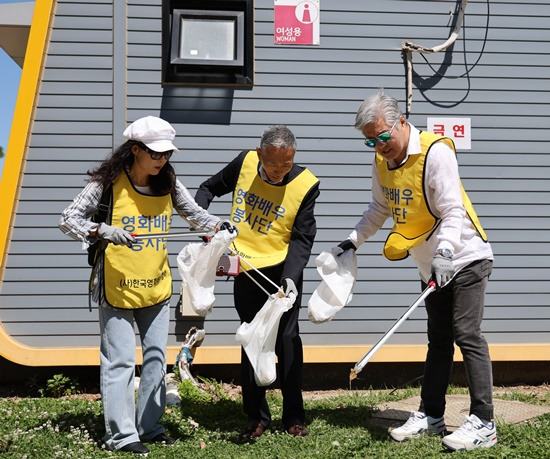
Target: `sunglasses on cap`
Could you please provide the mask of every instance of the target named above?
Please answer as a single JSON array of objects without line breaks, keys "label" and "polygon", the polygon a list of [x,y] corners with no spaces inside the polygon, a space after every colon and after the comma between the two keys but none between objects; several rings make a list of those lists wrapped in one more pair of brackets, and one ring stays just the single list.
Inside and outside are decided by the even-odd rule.
[{"label": "sunglasses on cap", "polygon": [[399,117],[394,123],[389,131],[390,132],[384,132],[378,135],[377,137],[373,138],[366,138],[364,141],[365,145],[371,148],[375,148],[377,144],[377,142],[386,143],[390,141],[392,139],[391,134],[394,128],[399,120]]},{"label": "sunglasses on cap", "polygon": [[150,155],[153,160],[158,160],[162,158],[163,156],[168,161],[173,154],[173,150],[169,150],[164,152],[157,152],[149,148],[143,144],[140,144],[139,147]]}]

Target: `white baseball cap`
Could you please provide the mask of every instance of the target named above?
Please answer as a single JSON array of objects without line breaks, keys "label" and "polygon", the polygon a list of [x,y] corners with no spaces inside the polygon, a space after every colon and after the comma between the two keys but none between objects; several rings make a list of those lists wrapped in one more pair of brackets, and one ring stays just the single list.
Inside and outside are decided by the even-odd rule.
[{"label": "white baseball cap", "polygon": [[146,116],[135,121],[127,127],[123,134],[125,140],[135,140],[141,142],[150,149],[157,152],[163,152],[171,150],[175,152],[179,151],[172,142],[175,138],[176,132],[172,126],[166,121],[160,118],[152,116]]}]

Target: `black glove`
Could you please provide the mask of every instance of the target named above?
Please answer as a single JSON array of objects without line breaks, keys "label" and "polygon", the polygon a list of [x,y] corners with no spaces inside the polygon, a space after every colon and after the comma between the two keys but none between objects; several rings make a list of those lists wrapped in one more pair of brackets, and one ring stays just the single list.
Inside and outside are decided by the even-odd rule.
[{"label": "black glove", "polygon": [[101,223],[97,230],[98,237],[109,241],[116,245],[125,245],[128,247],[132,247],[133,244],[137,242],[134,236],[130,233],[122,228]]},{"label": "black glove", "polygon": [[232,233],[238,234],[238,230],[236,226],[233,225],[230,221],[226,220],[222,222],[221,223],[218,227],[218,231],[222,230],[226,230],[229,231],[230,234],[234,234]]},{"label": "black glove", "polygon": [[356,251],[357,248],[356,247],[352,242],[351,240],[347,239],[337,245],[338,248],[342,250],[341,251],[337,256],[339,256],[346,251],[351,249],[352,250]]},{"label": "black glove", "polygon": [[298,295],[297,287],[296,286],[294,282],[291,278],[283,278],[282,281],[283,290],[284,290],[286,297],[290,299],[292,304],[294,303]]}]

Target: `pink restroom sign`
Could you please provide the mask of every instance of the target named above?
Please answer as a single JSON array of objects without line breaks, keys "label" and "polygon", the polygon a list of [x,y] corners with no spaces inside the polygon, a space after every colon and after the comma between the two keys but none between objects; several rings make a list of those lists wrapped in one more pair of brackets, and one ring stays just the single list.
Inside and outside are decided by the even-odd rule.
[{"label": "pink restroom sign", "polygon": [[274,43],[285,45],[295,44],[306,45],[319,45],[319,0],[275,0],[274,7]]}]

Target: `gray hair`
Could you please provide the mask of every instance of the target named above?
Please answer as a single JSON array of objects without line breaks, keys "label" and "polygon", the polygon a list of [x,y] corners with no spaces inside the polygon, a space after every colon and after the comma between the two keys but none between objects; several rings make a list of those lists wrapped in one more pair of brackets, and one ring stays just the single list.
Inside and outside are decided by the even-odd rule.
[{"label": "gray hair", "polygon": [[296,138],[290,129],[284,125],[272,125],[265,129],[261,137],[260,147],[263,151],[267,146],[273,146],[286,149],[291,148],[296,151],[297,147]]},{"label": "gray hair", "polygon": [[362,132],[366,124],[373,123],[380,119],[384,119],[387,125],[392,125],[403,116],[396,99],[386,94],[382,87],[377,94],[370,96],[363,101],[358,110],[356,115],[355,128]]}]

